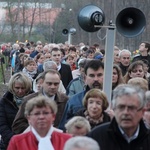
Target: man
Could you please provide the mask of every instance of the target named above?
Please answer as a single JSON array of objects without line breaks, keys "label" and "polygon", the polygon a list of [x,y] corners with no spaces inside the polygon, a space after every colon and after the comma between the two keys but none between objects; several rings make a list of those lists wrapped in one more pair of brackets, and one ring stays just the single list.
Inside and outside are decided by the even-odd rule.
[{"label": "man", "polygon": [[65,133],[60,132],[52,126],[56,116],[57,110],[57,106],[55,102],[48,98],[44,96],[38,96],[40,97],[36,97],[28,101],[26,106],[25,109],[25,114],[30,124],[30,130],[23,134],[15,135],[11,140],[8,147],[8,150],[63,150],[64,145],[66,141],[72,136]]},{"label": "man", "polygon": [[150,43],[146,42],[142,42],[139,47],[140,55],[137,56],[133,58],[132,62],[139,60],[147,60],[149,63],[149,71],[147,72],[150,72],[150,55],[148,53],[150,50]]},{"label": "man", "polygon": [[52,70],[45,71],[43,75],[44,76],[44,80],[43,82],[41,91],[39,92],[34,93],[29,95],[24,98],[24,101],[21,106],[16,116],[13,124],[12,127],[13,130],[16,134],[21,133],[28,127],[28,123],[27,120],[24,115],[25,106],[28,100],[34,97],[36,97],[40,95],[44,95],[45,97],[49,97],[50,99],[55,101],[57,103],[58,107],[58,111],[56,115],[56,118],[54,122],[54,126],[57,127],[61,119],[63,111],[64,111],[65,105],[68,99],[68,98],[65,94],[58,92],[59,85],[60,81],[60,76],[58,72],[59,71],[54,70],[50,69]]},{"label": "man", "polygon": [[64,125],[68,119],[72,118],[79,109],[83,108],[82,100],[87,91],[88,91],[93,88],[95,88],[102,89],[103,79],[104,65],[101,61],[97,60],[92,60],[88,62],[85,67],[85,85],[87,85],[85,89],[81,92],[76,94],[70,98],[65,107],[64,113],[61,121],[60,122],[59,127],[60,129],[64,129]]},{"label": "man", "polygon": [[144,107],[145,103],[145,95],[144,91],[139,88],[129,85],[125,84],[127,85],[120,85],[114,90],[113,97],[112,106],[114,110],[114,117],[110,123],[107,123],[97,127],[88,134],[88,136],[96,140],[100,146],[102,150],[149,150],[150,148],[150,131],[146,128],[144,123],[142,119],[145,109]]},{"label": "man", "polygon": [[52,48],[51,53],[51,59],[55,62],[56,62],[58,69],[59,73],[60,73],[63,84],[66,89],[68,85],[73,78],[72,77],[72,72],[70,66],[66,64],[61,63],[61,51],[60,49],[55,47],[56,48]]},{"label": "man", "polygon": [[119,66],[121,69],[123,77],[126,73],[130,64],[131,56],[131,52],[129,50],[125,49],[124,49],[120,51],[119,54],[120,63]]},{"label": "man", "polygon": [[96,141],[92,139],[87,137],[83,137],[77,136],[78,137],[73,137],[71,138],[66,142],[63,150],[100,150],[100,149]]}]

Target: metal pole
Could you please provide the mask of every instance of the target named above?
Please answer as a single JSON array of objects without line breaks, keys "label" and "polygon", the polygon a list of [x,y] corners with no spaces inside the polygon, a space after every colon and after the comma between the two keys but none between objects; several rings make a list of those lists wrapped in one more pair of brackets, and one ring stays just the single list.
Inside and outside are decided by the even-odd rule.
[{"label": "metal pole", "polygon": [[71,33],[68,33],[68,44],[72,44],[72,37]]},{"label": "metal pole", "polygon": [[111,104],[112,90],[112,81],[113,67],[114,55],[114,51],[115,35],[115,29],[116,31],[115,25],[111,25],[113,26],[111,27],[112,26],[108,27],[107,32],[107,34],[105,48],[105,53],[104,68],[104,73],[103,86],[103,90],[106,94],[109,102],[109,104]]}]

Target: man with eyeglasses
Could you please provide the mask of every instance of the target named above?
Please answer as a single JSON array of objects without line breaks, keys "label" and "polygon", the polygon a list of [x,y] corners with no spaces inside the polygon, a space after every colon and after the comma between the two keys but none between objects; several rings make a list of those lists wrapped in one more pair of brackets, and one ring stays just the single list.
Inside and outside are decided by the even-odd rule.
[{"label": "man with eyeglasses", "polygon": [[56,115],[56,118],[54,122],[54,127],[57,127],[60,122],[62,115],[64,111],[65,106],[68,99],[68,98],[64,93],[58,92],[58,90],[60,82],[60,76],[59,72],[53,69],[46,70],[48,71],[43,72],[43,82],[41,90],[38,92],[30,94],[24,98],[24,101],[20,107],[20,108],[17,114],[13,123],[12,128],[14,132],[14,133],[18,134],[23,132],[29,125],[26,118],[25,117],[24,113],[25,109],[25,106],[27,102],[28,101],[32,98],[36,97],[40,95],[42,95],[49,98],[53,101],[55,101],[58,107],[58,111]]},{"label": "man with eyeglasses", "polygon": [[114,117],[110,123],[107,123],[97,127],[88,134],[88,136],[96,140],[99,144],[101,148],[101,150],[149,150],[150,148],[150,132],[146,127],[144,123],[142,118],[144,114],[145,108],[144,109],[145,103],[145,92],[137,87],[135,87],[125,84],[127,85],[119,85],[113,92],[113,96],[112,105],[114,112]]}]

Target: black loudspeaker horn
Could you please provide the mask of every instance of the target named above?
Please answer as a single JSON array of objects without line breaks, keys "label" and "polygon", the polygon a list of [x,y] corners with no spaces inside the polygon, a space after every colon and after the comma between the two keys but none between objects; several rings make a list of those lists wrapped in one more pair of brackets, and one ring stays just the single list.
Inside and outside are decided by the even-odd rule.
[{"label": "black loudspeaker horn", "polygon": [[68,36],[69,31],[67,29],[63,29],[62,32],[62,34],[66,36],[67,34]]},{"label": "black loudspeaker horn", "polygon": [[131,38],[129,37],[134,37],[140,34],[144,31],[146,24],[146,20],[145,16],[142,11],[136,8],[132,7],[128,7],[128,8],[123,9],[118,15],[116,19],[116,27],[119,33],[126,37]]},{"label": "black loudspeaker horn", "polygon": [[105,17],[104,13],[101,9],[94,5],[88,5],[83,8],[81,10],[78,15],[78,22],[81,28],[86,31],[89,32],[93,32],[97,31],[102,27],[95,27],[95,25],[103,26],[103,25],[105,21]]}]

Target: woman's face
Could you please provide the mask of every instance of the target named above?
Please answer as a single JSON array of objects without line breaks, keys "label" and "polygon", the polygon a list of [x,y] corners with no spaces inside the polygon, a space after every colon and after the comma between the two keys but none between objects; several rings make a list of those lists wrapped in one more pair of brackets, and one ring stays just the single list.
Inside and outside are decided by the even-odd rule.
[{"label": "woman's face", "polygon": [[37,68],[36,63],[32,62],[30,63],[26,66],[26,69],[30,72],[35,71]]},{"label": "woman's face", "polygon": [[132,73],[129,73],[129,76],[132,78],[139,77],[143,78],[144,76],[144,70],[142,65],[139,65],[130,72]]},{"label": "woman's face", "polygon": [[118,73],[116,69],[114,67],[113,71],[112,82],[113,84],[117,83],[118,79]]},{"label": "woman's face", "polygon": [[13,86],[13,91],[16,96],[20,98],[21,98],[26,95],[26,90],[24,85],[22,85],[24,84],[16,81]]},{"label": "woman's face", "polygon": [[38,63],[43,64],[43,63],[45,59],[44,55],[41,55],[39,59],[38,58]]},{"label": "woman's face", "polygon": [[92,97],[88,99],[87,107],[87,111],[88,111],[90,117],[94,119],[96,119],[100,117],[102,113],[102,109],[103,101],[101,98],[97,97],[98,98],[92,98]]}]

